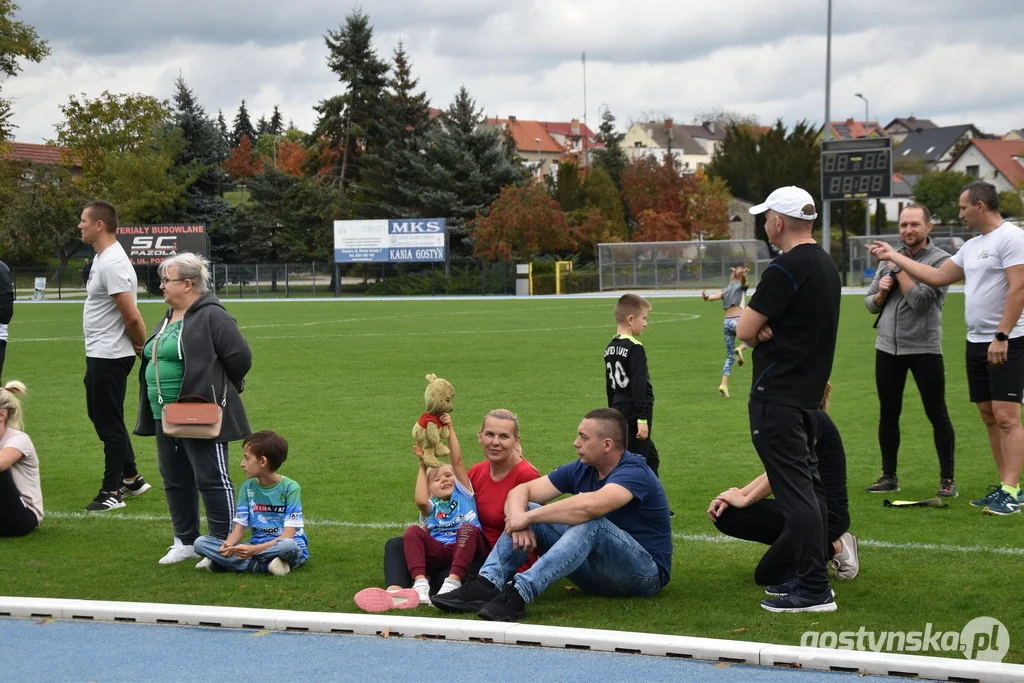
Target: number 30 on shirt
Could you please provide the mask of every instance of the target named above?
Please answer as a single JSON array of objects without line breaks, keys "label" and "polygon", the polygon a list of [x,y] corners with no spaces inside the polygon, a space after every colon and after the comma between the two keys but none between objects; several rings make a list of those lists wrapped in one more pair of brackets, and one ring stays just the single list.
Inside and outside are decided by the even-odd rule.
[{"label": "number 30 on shirt", "polygon": [[619,360],[614,362],[607,362],[606,366],[608,373],[609,381],[613,389],[625,389],[629,384],[629,377]]}]

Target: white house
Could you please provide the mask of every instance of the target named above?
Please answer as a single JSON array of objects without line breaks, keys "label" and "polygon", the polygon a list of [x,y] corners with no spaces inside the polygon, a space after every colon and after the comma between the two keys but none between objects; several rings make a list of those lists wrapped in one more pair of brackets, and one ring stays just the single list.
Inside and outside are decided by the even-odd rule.
[{"label": "white house", "polygon": [[949,164],[948,169],[962,172],[993,184],[999,192],[1020,192],[1024,183],[1024,140],[1004,140],[972,139]]}]

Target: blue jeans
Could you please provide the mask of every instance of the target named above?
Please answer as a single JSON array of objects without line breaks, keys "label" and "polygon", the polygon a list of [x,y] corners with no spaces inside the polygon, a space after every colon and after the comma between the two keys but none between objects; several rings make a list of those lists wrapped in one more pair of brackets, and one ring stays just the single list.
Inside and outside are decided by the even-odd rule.
[{"label": "blue jeans", "polygon": [[267,567],[273,558],[279,558],[288,563],[291,569],[295,569],[305,563],[302,550],[293,539],[283,538],[278,538],[270,549],[265,550],[249,558],[225,557],[218,552],[224,540],[211,536],[201,536],[194,541],[193,548],[197,554],[206,558],[231,571],[240,572],[268,573]]},{"label": "blue jeans", "polygon": [[[530,526],[536,537],[540,557],[530,569],[515,576],[515,586],[525,601],[530,603],[553,583],[567,577],[585,592],[604,597],[647,597],[657,594],[663,588],[658,567],[648,552],[628,534],[602,517],[577,525],[553,524],[535,524]],[[528,553],[514,549],[511,537],[503,532],[478,574],[500,588],[529,557]],[[531,504],[531,509],[539,506]]]}]

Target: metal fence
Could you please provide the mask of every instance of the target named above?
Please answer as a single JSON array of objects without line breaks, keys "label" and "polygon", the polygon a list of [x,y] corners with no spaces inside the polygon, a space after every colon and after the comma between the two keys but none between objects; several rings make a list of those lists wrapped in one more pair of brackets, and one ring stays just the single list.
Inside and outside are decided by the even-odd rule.
[{"label": "metal fence", "polygon": [[[890,234],[863,236],[849,236],[847,250],[847,266],[850,277],[848,284],[852,286],[865,285],[869,284],[874,277],[877,265],[876,259],[868,252],[867,248],[874,240],[885,241],[897,248],[901,244],[899,234]],[[951,254],[955,254],[967,240],[977,235],[978,233],[946,231],[940,232],[936,230],[931,233],[932,243]]]},{"label": "metal fence", "polygon": [[756,283],[761,272],[772,258],[766,243],[759,240],[699,240],[695,241],[661,242],[601,243],[598,248],[599,260],[598,267],[600,291],[624,289],[673,289],[721,287],[729,283],[729,267],[746,265],[750,270],[749,280]]},{"label": "metal fence", "polygon": [[[222,299],[369,296],[494,295],[514,295],[516,291],[516,267],[514,263],[484,261],[467,258],[452,258],[446,263],[422,263],[400,264],[376,263],[340,264],[321,262],[293,264],[212,264],[211,269],[211,286]],[[85,298],[85,282],[80,264],[70,264],[61,274],[54,268],[11,266],[17,298],[22,300],[35,298],[61,300],[65,299],[80,300]],[[576,269],[561,280],[561,291],[565,293],[593,292],[599,290],[596,270]],[[136,266],[140,300],[162,300],[157,266]],[[534,262],[533,294],[555,294],[554,260]],[[35,288],[35,278],[45,278],[45,287]]]}]

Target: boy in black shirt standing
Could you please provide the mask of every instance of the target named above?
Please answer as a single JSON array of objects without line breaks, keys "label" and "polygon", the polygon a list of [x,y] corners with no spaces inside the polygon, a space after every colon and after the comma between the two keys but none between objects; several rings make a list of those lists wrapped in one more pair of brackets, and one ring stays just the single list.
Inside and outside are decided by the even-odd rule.
[{"label": "boy in black shirt standing", "polygon": [[645,299],[630,292],[619,298],[615,308],[617,332],[605,350],[606,389],[609,407],[616,409],[626,417],[629,427],[627,451],[643,456],[651,469],[657,477],[660,461],[658,452],[651,438],[652,416],[654,397],[649,375],[645,349],[636,337],[640,335],[646,327],[651,304]]},{"label": "boy in black shirt standing", "polygon": [[827,509],[814,446],[816,412],[832,369],[838,327],[841,283],[832,259],[813,239],[811,229],[817,215],[812,196],[801,188],[790,186],[775,190],[765,202],[750,209],[753,214],[766,213],[766,231],[770,242],[783,251],[765,270],[756,291],[737,324],[736,336],[753,348],[753,382],[748,409],[753,443],[764,465],[771,488],[786,519],[785,535],[790,537],[795,552],[798,570],[792,581],[765,590],[778,598],[762,601],[762,607],[772,612],[823,612],[837,609],[827,575],[828,542],[826,530]]}]

